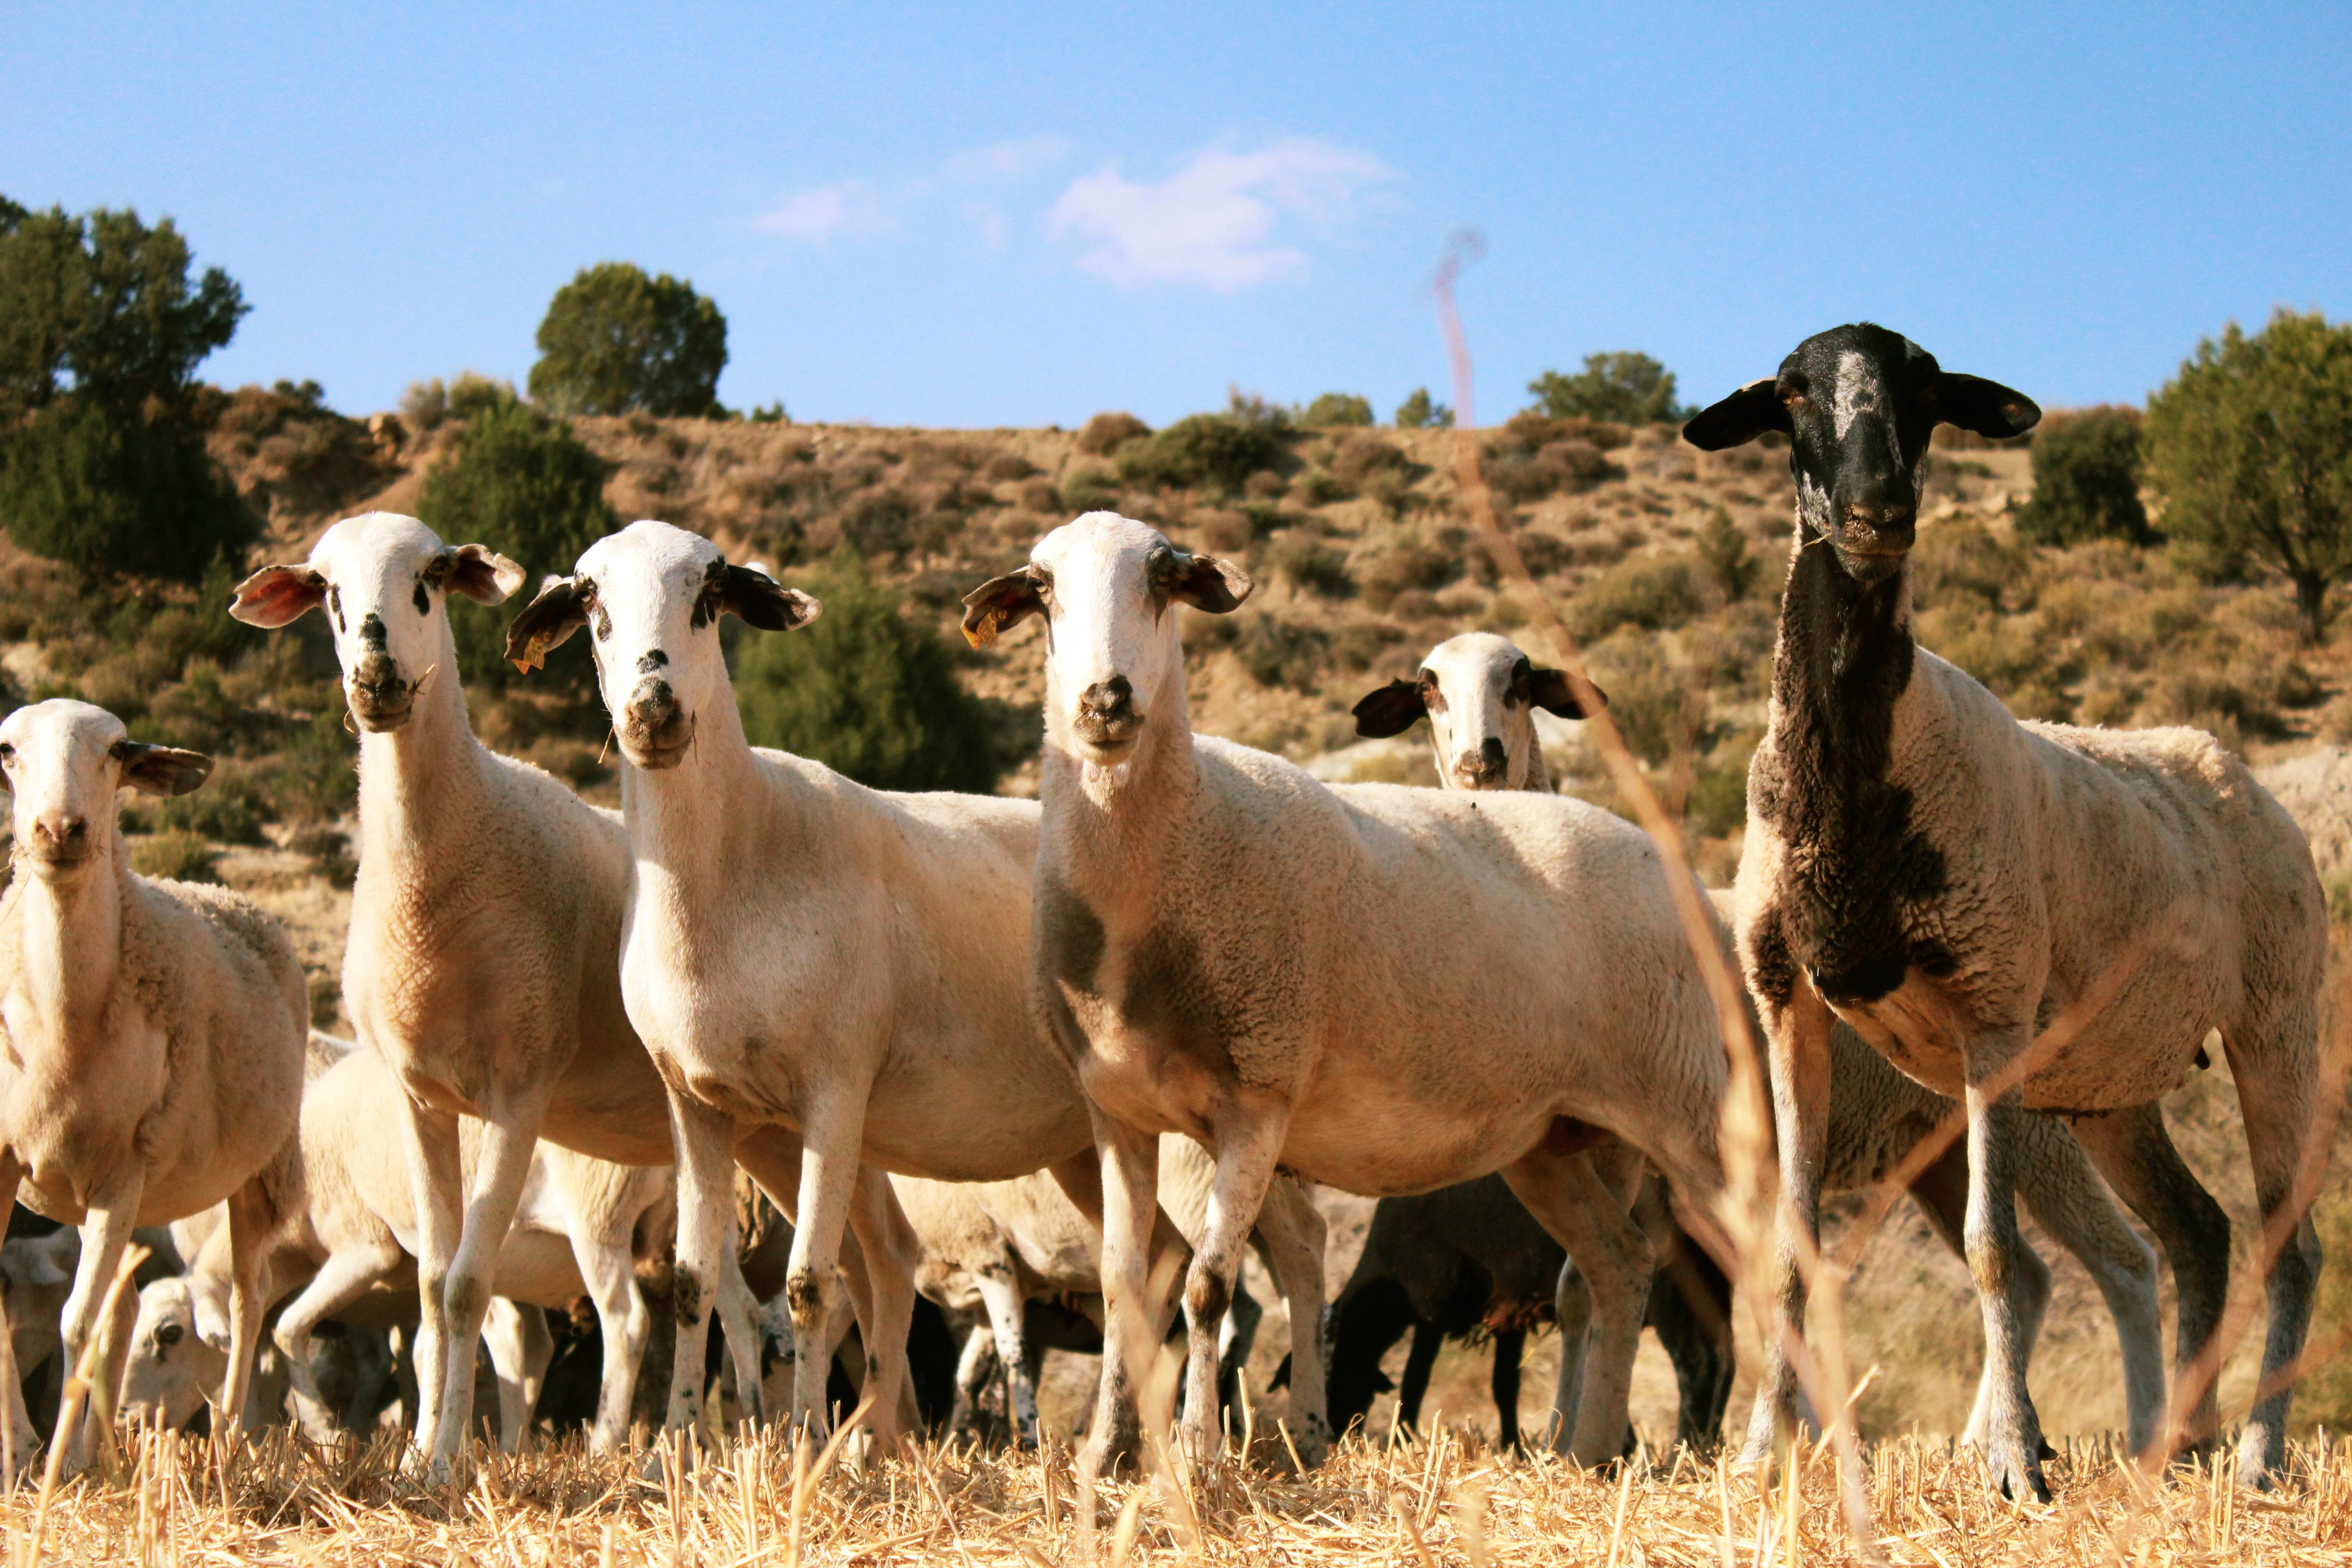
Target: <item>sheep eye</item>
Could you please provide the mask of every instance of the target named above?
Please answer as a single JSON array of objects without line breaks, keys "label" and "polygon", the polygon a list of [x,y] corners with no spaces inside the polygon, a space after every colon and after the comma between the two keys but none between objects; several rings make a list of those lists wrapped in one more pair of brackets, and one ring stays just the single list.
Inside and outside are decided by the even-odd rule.
[{"label": "sheep eye", "polygon": [[426,616],[430,614],[431,605],[425,581],[421,577],[415,587],[413,597],[416,608],[420,616]]},{"label": "sheep eye", "polygon": [[184,1333],[182,1326],[168,1322],[158,1329],[155,1335],[156,1343],[161,1347],[167,1349],[180,1342]]},{"label": "sheep eye", "polygon": [[16,758],[16,749],[13,744],[5,743],[0,743],[0,764],[12,763]]}]

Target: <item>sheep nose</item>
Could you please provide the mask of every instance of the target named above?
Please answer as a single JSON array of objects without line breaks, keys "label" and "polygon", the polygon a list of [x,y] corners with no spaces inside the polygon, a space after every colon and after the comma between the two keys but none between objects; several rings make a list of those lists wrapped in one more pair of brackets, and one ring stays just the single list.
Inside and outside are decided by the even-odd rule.
[{"label": "sheep nose", "polygon": [[627,717],[632,724],[647,731],[654,731],[669,722],[677,711],[677,705],[673,688],[665,680],[656,679],[640,682],[627,702]]},{"label": "sheep nose", "polygon": [[79,847],[87,839],[88,819],[84,815],[58,811],[43,814],[37,821],[35,826],[37,834],[53,846],[61,848]]},{"label": "sheep nose", "polygon": [[1133,710],[1131,684],[1125,676],[1114,676],[1110,679],[1092,684],[1082,692],[1079,700],[1080,713],[1090,718],[1115,721],[1131,717]]},{"label": "sheep nose", "polygon": [[350,679],[354,690],[377,700],[396,694],[401,685],[396,661],[379,650],[362,658],[353,670]]}]

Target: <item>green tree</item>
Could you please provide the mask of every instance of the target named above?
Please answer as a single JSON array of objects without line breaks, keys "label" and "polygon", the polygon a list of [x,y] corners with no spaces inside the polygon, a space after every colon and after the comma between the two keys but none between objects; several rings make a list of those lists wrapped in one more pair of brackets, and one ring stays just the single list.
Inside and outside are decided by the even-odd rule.
[{"label": "green tree", "polygon": [[238,551],[254,537],[257,525],[208,458],[190,409],[195,366],[231,339],[247,308],[236,283],[215,267],[192,280],[190,247],[168,218],[149,227],[132,211],[34,212],[0,197],[0,516],[21,548],[69,564],[89,577],[128,574],[194,581],[217,554]]},{"label": "green tree", "polygon": [[1004,760],[989,709],[957,681],[952,651],[936,632],[908,620],[851,558],[841,557],[804,584],[823,604],[823,613],[805,630],[789,634],[743,631],[736,642],[735,686],[746,734],[754,744],[775,747],[824,763],[876,789],[990,792],[1003,771]]},{"label": "green tree", "polygon": [[1578,416],[1628,425],[1676,421],[1685,413],[1676,403],[1675,377],[1660,362],[1639,352],[1612,352],[1586,355],[1583,371],[1572,376],[1548,370],[1528,384],[1535,410],[1554,418]]},{"label": "green tree", "polygon": [[684,281],[665,274],[651,277],[634,264],[609,262],[583,269],[556,293],[536,335],[541,356],[530,372],[528,387],[530,398],[561,416],[613,415],[639,411],[660,416],[704,416],[716,408],[716,384],[728,361],[726,321],[715,304]]},{"label": "green tree", "polygon": [[1433,402],[1426,386],[1414,389],[1397,408],[1394,417],[1395,426],[1400,429],[1451,428],[1454,421],[1454,410],[1449,405]]},{"label": "green tree", "polygon": [[1374,422],[1369,399],[1358,395],[1333,392],[1318,395],[1306,407],[1299,423],[1307,427],[1370,426]]},{"label": "green tree", "polygon": [[2165,500],[2164,530],[2208,571],[2227,572],[2256,563],[2280,572],[2293,586],[2305,637],[2315,643],[2324,637],[2332,616],[2330,590],[2352,573],[2352,326],[2281,309],[2261,332],[2249,336],[2232,322],[2218,342],[2209,339],[2149,403],[2145,432],[2149,479]]},{"label": "green tree", "polygon": [[[570,573],[587,546],[618,528],[618,519],[603,497],[608,465],[575,438],[566,426],[519,402],[490,403],[467,424],[448,458],[427,474],[418,503],[419,515],[445,542],[482,543],[517,562],[534,575]],[[503,658],[503,629],[498,616],[459,611],[451,617],[467,684],[503,690],[511,673]],[[593,665],[583,637],[553,651],[546,668],[557,689],[576,700],[595,701]]]},{"label": "green tree", "polygon": [[2103,405],[2045,417],[2032,438],[2033,494],[2016,520],[2020,536],[2038,544],[2068,545],[2102,538],[2116,538],[2137,546],[2154,540],[2138,492],[2141,464],[2141,416],[2131,408]]}]

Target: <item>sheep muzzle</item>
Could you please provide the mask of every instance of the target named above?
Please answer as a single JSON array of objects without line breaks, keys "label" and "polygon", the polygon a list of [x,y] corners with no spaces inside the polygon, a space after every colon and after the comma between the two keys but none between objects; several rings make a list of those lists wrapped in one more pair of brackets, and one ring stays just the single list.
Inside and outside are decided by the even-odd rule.
[{"label": "sheep muzzle", "polygon": [[347,700],[353,718],[362,729],[375,733],[397,730],[411,715],[417,684],[401,677],[396,661],[383,652],[374,652],[362,658],[351,673],[346,683]]},{"label": "sheep muzzle", "polygon": [[641,680],[624,705],[616,733],[625,752],[638,767],[654,770],[674,767],[683,760],[694,738],[695,718],[681,707],[669,682],[656,676]]}]

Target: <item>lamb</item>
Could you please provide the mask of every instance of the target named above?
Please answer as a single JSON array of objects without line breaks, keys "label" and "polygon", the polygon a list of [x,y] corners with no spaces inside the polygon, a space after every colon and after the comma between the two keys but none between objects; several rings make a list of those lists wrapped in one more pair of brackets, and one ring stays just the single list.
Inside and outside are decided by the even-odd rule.
[{"label": "lamb", "polygon": [[[1781,614],[1768,733],[1751,765],[1738,948],[1768,1037],[1787,1223],[1816,1225],[1834,1019],[1843,1019],[1906,1075],[1967,1104],[1969,1187],[1964,1237],[2000,1381],[1990,1414],[1990,1466],[2008,1494],[2047,1497],[2012,1285],[2021,1260],[2012,1199],[2025,1110],[2063,1112],[2121,1194],[2159,1234],[2181,1282],[2180,1355],[2195,1359],[2214,1326],[2191,1310],[2222,1278],[2227,1226],[2185,1170],[2163,1164],[2159,1098],[2178,1087],[2217,1028],[2236,1080],[2266,1237],[2269,1308],[2262,1389],[2240,1444],[2248,1479],[2275,1476],[2320,1258],[2300,1166],[2313,1123],[2326,914],[2307,845],[2286,812],[2209,735],[2179,729],[2126,732],[2018,721],[1982,685],[1914,642],[1910,568],[1922,461],[1937,422],[1991,437],[2014,437],[2039,420],[2036,405],[2010,387],[1955,373],[1900,335],[1864,322],[1807,338],[1779,368],[1692,418],[1685,438],[1715,451],[1776,430],[1790,437],[1798,534]],[[1778,1345],[1749,1443],[1759,1450],[1793,1407],[1793,1381]],[[1778,1306],[1784,1336],[1800,1331],[1804,1292],[1790,1236],[1783,1239]]]},{"label": "lamb", "polygon": [[[968,1342],[958,1385],[968,1399],[977,1388],[981,1350],[991,1347],[1005,1367],[1014,1440],[1023,1446],[1035,1443],[1037,1354],[1024,1329],[1025,1306],[1031,1300],[1073,1296],[1094,1299],[1100,1295],[1098,1225],[1081,1214],[1053,1179],[1040,1173],[996,1183],[950,1183],[893,1175],[893,1190],[923,1249],[917,1288],[950,1311],[985,1314]],[[1272,1275],[1286,1284],[1286,1298],[1305,1299],[1295,1271],[1321,1270],[1323,1219],[1296,1183],[1284,1176],[1275,1183],[1252,1238]],[[1162,1138],[1158,1162],[1163,1203],[1188,1241],[1202,1234],[1214,1167],[1188,1138]],[[1254,1336],[1258,1309],[1240,1295],[1220,1329],[1220,1401],[1227,1403]],[[1321,1334],[1319,1321],[1293,1320],[1293,1340]]]},{"label": "lamb", "polygon": [[[213,765],[202,753],[130,741],[120,719],[85,703],[58,699],[19,709],[0,722],[0,775],[12,794],[17,876],[0,900],[0,1027],[11,1047],[0,1057],[0,1193],[53,1219],[82,1226],[82,1248],[64,1312],[63,1352],[78,1363],[134,1226],[163,1224],[226,1200],[230,1258],[230,1408],[241,1406],[261,1328],[259,1261],[280,1216],[283,1173],[272,1157],[288,1143],[297,1112],[309,1011],[306,980],[283,931],[254,903],[225,889],[148,879],[132,873],[114,807],[119,788],[174,796],[200,786]],[[89,1442],[110,1423],[121,1369],[121,1335],[109,1332],[85,1421],[58,1437],[68,1470],[86,1463]],[[28,1463],[32,1443],[14,1364],[0,1365],[11,1473]]]},{"label": "lamb", "polygon": [[[1566,697],[1559,672],[1540,668],[1507,638],[1469,633],[1438,645],[1412,681],[1397,680],[1367,695],[1355,708],[1360,733],[1394,735],[1427,716],[1444,782],[1449,788],[1546,787],[1532,711]],[[2036,1219],[2083,1262],[2110,1306],[2124,1362],[2127,1437],[2137,1452],[2154,1437],[2164,1394],[2154,1256],[2129,1226],[2074,1138],[2045,1118],[2025,1123],[2019,1149],[2020,1188]],[[1879,1182],[1955,1106],[1907,1079],[1841,1026],[1832,1029],[1826,1191],[1850,1190]],[[1959,1252],[1967,1182],[1964,1152],[1955,1147],[1917,1175],[1909,1187],[1938,1236]],[[2028,1358],[2049,1293],[2049,1269],[2029,1247],[2020,1248],[2016,1306]],[[2136,1161],[2179,1163],[2159,1121],[2128,1134]],[[1986,1437],[1999,1377],[1988,1361],[1966,1433],[1979,1447]],[[1556,1312],[1563,1325],[1583,1321],[1582,1285],[1571,1266],[1560,1278]],[[1720,1406],[1704,1429],[1710,1442],[1720,1423]],[[1718,914],[1732,914],[1728,896],[1715,895]],[[1695,1368],[1683,1385],[1706,1384],[1704,1372]],[[1684,1255],[1696,1255],[1684,1237],[1667,1241]],[[1570,1354],[1563,1349],[1562,1380],[1574,1376]],[[1686,1439],[1695,1427],[1686,1402],[1682,1428]]]},{"label": "lamb", "polygon": [[[422,1405],[415,1440],[436,1473],[445,1473],[467,1438],[474,1384],[469,1357],[446,1349],[475,1343],[493,1294],[489,1279],[543,1138],[579,1153],[633,1166],[673,1162],[665,1089],[623,1006],[617,958],[629,873],[629,843],[617,814],[592,806],[541,769],[489,752],[469,730],[448,612],[455,597],[495,606],[524,582],[523,569],[478,543],[449,547],[416,519],[380,511],[337,521],[299,565],[270,565],[241,584],[230,614],[250,625],[278,628],[320,607],[329,619],[360,744],[359,866],[343,978],[344,1001],[362,1041],[392,1068],[420,1224],[415,1244],[425,1302],[417,1353]],[[753,1135],[737,1152],[748,1170],[772,1184],[797,1175],[801,1151],[790,1137]],[[483,1155],[468,1185],[461,1169],[459,1116],[484,1124]]]},{"label": "lamb", "polygon": [[[994,1182],[1047,1169],[1085,1214],[1100,1205],[1087,1107],[1069,1062],[1027,1006],[1029,873],[1037,841],[1038,807],[1029,802],[953,795],[901,795],[867,790],[818,764],[746,743],[716,629],[727,613],[763,630],[792,630],[818,614],[816,600],[726,559],[710,542],[666,523],[645,520],[590,547],[571,578],[551,580],[509,630],[508,656],[526,668],[591,620],[598,678],[625,761],[621,796],[635,866],[622,929],[622,980],[629,1014],[669,1082],[680,1172],[682,1302],[715,1265],[727,1196],[725,1153],[748,1129],[799,1140],[807,1149],[787,1292],[799,1342],[817,1342],[841,1298],[835,1268],[845,1226],[873,1259],[864,1325],[877,1439],[891,1437],[912,1296],[913,1240],[879,1169],[944,1180]],[[698,1403],[703,1315],[681,1309],[670,1417]],[[794,1418],[822,1425],[825,1365],[813,1355],[795,1363]],[[1320,1274],[1289,1302],[1295,1322],[1320,1320]],[[1319,1356],[1303,1356],[1299,1394],[1321,1417]]]},{"label": "lamb", "polygon": [[1589,1465],[1615,1458],[1624,1427],[1624,1382],[1648,1288],[1651,1251],[1614,1187],[1588,1158],[1596,1127],[1616,1131],[1666,1173],[1691,1224],[1720,1187],[1713,1121],[1728,1068],[1717,1019],[1676,916],[1662,856],[1640,830],[1580,800],[1522,792],[1476,795],[1371,784],[1325,786],[1278,757],[1191,733],[1175,605],[1229,613],[1252,587],[1238,567],[1175,548],[1148,525],[1098,511],[1054,531],[1024,567],[967,595],[966,636],[982,644],[1032,613],[1049,616],[1043,835],[1035,865],[1035,994],[1094,1105],[1107,1202],[1103,1268],[1112,1321],[1100,1413],[1085,1457],[1088,1474],[1133,1436],[1131,1347],[1152,1343],[1145,1232],[1157,1180],[1150,1139],[1181,1131],[1208,1147],[1218,1166],[1208,1226],[1184,1286],[1191,1332],[1185,1447],[1213,1452],[1214,1321],[1230,1293],[1239,1250],[1278,1165],[1321,1184],[1377,1195],[1424,1191],[1501,1169],[1520,1200],[1584,1267],[1595,1291],[1595,1370],[1559,1442]]}]

